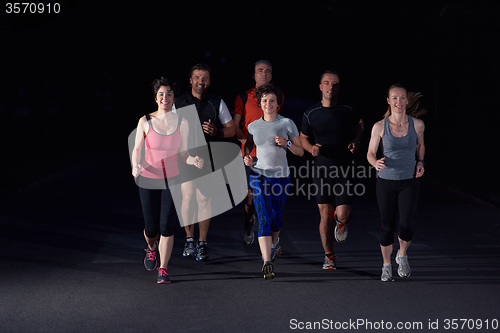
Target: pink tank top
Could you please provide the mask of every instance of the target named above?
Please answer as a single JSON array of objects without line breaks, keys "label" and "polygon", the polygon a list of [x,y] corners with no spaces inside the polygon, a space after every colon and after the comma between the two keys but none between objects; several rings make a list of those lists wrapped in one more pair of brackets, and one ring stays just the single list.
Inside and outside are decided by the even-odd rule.
[{"label": "pink tank top", "polygon": [[158,133],[153,129],[151,120],[149,115],[146,115],[149,125],[149,130],[145,138],[145,143],[146,147],[145,152],[145,161],[143,164],[141,176],[146,178],[163,179],[173,177],[179,175],[178,161],[178,157],[177,157],[181,142],[180,130],[179,130],[181,118],[179,116],[179,121],[176,129],[174,133],[167,135],[163,135]]}]

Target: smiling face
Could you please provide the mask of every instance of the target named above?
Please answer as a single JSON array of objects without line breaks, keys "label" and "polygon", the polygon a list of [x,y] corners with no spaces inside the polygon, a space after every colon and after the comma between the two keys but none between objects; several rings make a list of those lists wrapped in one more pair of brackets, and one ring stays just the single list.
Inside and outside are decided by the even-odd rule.
[{"label": "smiling face", "polygon": [[160,87],[157,92],[155,100],[157,102],[158,106],[158,110],[167,111],[171,111],[172,109],[173,104],[175,100],[173,91],[171,90],[170,86],[160,86]]},{"label": "smiling face", "polygon": [[406,111],[406,107],[408,103],[407,91],[403,88],[392,88],[389,92],[389,96],[387,99],[387,103],[390,105],[392,114],[400,114],[405,112]]},{"label": "smiling face", "polygon": [[330,100],[334,99],[337,96],[340,89],[340,84],[339,77],[335,74],[325,73],[327,74],[324,74],[321,80],[319,87],[322,93],[322,95],[323,99]]},{"label": "smiling face", "polygon": [[273,93],[268,93],[270,94],[266,94],[261,97],[261,107],[265,115],[266,114],[271,115],[277,113],[278,103],[277,96]]},{"label": "smiling face", "polygon": [[194,70],[190,79],[190,83],[192,87],[192,92],[194,96],[198,95],[200,96],[204,94],[208,88],[210,84],[210,73],[206,70]]}]

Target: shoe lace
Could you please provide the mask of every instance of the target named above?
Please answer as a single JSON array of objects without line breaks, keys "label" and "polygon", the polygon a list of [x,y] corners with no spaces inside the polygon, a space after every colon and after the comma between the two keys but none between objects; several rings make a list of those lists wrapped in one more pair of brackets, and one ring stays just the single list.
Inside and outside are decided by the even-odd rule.
[{"label": "shoe lace", "polygon": [[334,261],[337,257],[337,256],[333,254],[334,255],[331,255],[327,256],[327,262],[329,263],[333,263]]},{"label": "shoe lace", "polygon": [[147,260],[153,261],[151,260],[156,260],[156,251],[152,251],[147,248],[146,250],[145,248],[145,250],[147,254]]},{"label": "shoe lace", "polygon": [[206,249],[206,245],[199,245],[198,248],[198,253],[204,255],[202,254],[206,254],[207,250]]},{"label": "shoe lace", "polygon": [[338,223],[337,228],[338,226],[338,232],[339,234],[343,234],[345,231],[346,224],[342,223]]},{"label": "shoe lace", "polygon": [[166,268],[158,268],[159,276],[163,277],[168,276],[168,273]]}]

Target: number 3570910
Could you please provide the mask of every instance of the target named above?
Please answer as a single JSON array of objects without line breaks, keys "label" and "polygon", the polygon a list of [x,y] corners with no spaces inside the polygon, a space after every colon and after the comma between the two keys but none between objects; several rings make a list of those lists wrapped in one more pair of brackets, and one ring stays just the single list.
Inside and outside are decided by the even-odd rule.
[{"label": "number 3570910", "polygon": [[50,14],[57,14],[61,12],[61,7],[59,3],[6,3],[5,9],[7,14],[37,14],[35,13],[41,14],[45,13]]}]

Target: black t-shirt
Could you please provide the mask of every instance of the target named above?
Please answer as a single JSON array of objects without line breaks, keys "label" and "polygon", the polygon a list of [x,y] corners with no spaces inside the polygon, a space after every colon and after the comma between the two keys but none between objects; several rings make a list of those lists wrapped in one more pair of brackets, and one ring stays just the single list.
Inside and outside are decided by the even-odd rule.
[{"label": "black t-shirt", "polygon": [[354,109],[347,105],[339,103],[333,107],[325,107],[319,102],[308,109],[303,115],[302,122],[301,132],[309,137],[311,141],[321,145],[320,151],[320,155],[326,159],[339,160],[349,159],[352,154],[348,151],[348,146],[355,136],[355,129],[360,120],[360,116]]}]

